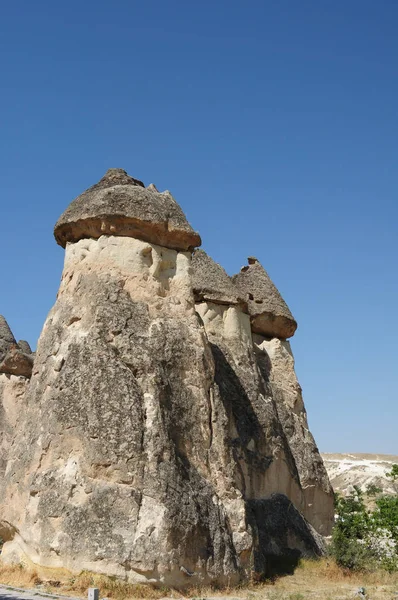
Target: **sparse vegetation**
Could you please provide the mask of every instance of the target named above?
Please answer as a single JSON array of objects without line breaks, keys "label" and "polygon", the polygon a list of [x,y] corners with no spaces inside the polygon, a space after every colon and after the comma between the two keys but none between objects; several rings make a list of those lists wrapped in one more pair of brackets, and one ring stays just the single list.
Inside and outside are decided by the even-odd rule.
[{"label": "sparse vegetation", "polygon": [[[367,492],[368,496],[376,497],[372,509],[368,509],[364,495],[359,488],[354,486],[354,491],[346,497],[336,495],[336,504],[337,520],[333,531],[331,552],[339,566],[358,571],[374,571],[381,568],[391,572],[398,570],[398,495],[391,496],[379,495],[379,490],[374,486],[369,486]],[[394,465],[387,475],[394,483],[398,481],[398,465]]]},{"label": "sparse vegetation", "polygon": [[383,569],[371,572],[359,572],[339,567],[333,559],[302,560],[294,574],[267,582],[247,584],[235,589],[210,587],[179,590],[139,585],[132,585],[113,577],[106,577],[85,571],[75,576],[63,569],[48,569],[23,566],[9,566],[0,564],[0,582],[17,587],[41,589],[46,592],[87,598],[87,587],[99,587],[101,596],[114,600],[158,600],[165,597],[177,599],[197,598],[197,599],[229,595],[234,598],[253,600],[353,600],[357,590],[364,586],[369,600],[391,600],[398,589],[398,573],[389,573]]}]

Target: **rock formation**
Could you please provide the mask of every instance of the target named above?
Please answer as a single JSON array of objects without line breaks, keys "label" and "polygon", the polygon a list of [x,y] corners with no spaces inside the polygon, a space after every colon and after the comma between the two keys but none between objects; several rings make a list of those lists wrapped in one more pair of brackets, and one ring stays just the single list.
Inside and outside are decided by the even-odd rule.
[{"label": "rock formation", "polygon": [[250,318],[253,334],[253,343],[257,358],[257,364],[275,402],[276,408],[296,469],[304,499],[302,504],[295,501],[305,516],[320,533],[327,535],[332,527],[333,503],[333,496],[330,483],[321,456],[308,427],[307,418],[300,387],[294,369],[294,361],[290,345],[286,339],[294,334],[297,324],[284,300],[264,269],[256,258],[250,257],[247,265],[232,279],[242,295],[247,294]]},{"label": "rock formation", "polygon": [[[202,250],[191,251],[201,242],[169,192],[159,193],[153,185],[148,187],[119,169],[112,169],[97,183],[71,203],[54,228],[57,242],[66,248],[64,269],[57,299],[46,321],[37,347],[32,377],[23,398],[25,407],[6,455],[7,466],[0,492],[0,534],[6,541],[2,556],[11,562],[25,556],[35,563],[78,571],[86,569],[127,578],[131,582],[161,582],[168,585],[204,584],[212,581],[233,584],[254,573],[265,574],[281,562],[293,563],[302,555],[322,554],[323,545],[320,533],[328,533],[332,516],[331,491],[319,454],[308,430],[300,391],[284,339],[293,333],[297,325],[269,277],[254,288],[246,274],[232,279]],[[30,356],[25,345],[17,346],[1,323],[5,343],[0,340],[1,363],[12,352]],[[263,302],[261,313],[254,304],[259,299]]]},{"label": "rock formation", "polygon": [[17,423],[23,404],[23,397],[26,390],[28,379],[31,375],[33,362],[31,350],[27,353],[27,346],[20,347],[20,343],[17,344],[9,326],[4,317],[0,315],[0,476],[3,476],[6,467],[9,449]]},{"label": "rock formation", "polygon": [[296,330],[297,324],[292,315],[288,307],[270,278],[268,274],[255,257],[249,257],[248,262],[248,266],[242,267],[241,272],[233,277],[233,281],[239,291],[243,296],[247,296],[250,316],[251,326],[254,333],[259,333],[266,336],[284,339],[291,337]]}]

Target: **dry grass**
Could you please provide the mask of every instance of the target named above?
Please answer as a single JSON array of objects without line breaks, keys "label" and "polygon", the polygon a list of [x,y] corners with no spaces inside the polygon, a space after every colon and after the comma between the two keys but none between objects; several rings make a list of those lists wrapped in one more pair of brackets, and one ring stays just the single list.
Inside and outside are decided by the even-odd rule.
[{"label": "dry grass", "polygon": [[[398,600],[398,594],[398,573],[390,574],[385,571],[379,571],[372,573],[354,573],[338,567],[334,561],[330,559],[320,560],[303,560],[293,575],[279,578],[273,584],[271,590],[269,584],[262,584],[261,590],[264,599],[277,600],[354,600],[356,591],[361,587],[365,588],[369,600]],[[259,586],[256,591],[260,591]]]},{"label": "dry grass", "polygon": [[180,591],[163,588],[157,588],[147,585],[132,585],[116,578],[99,575],[84,571],[75,576],[63,569],[46,569],[33,566],[10,566],[0,563],[0,583],[16,587],[41,589],[46,592],[85,598],[89,587],[96,587],[100,589],[100,596],[116,600],[140,599],[147,600],[158,600],[165,597],[174,598],[192,598],[201,599],[220,596],[253,600],[354,600],[356,589],[365,586],[369,600],[398,600],[398,574],[389,574],[385,572],[362,574],[351,573],[340,568],[331,560],[323,559],[316,561],[303,560],[293,575],[281,577],[272,582],[250,584],[231,589],[195,588]]}]

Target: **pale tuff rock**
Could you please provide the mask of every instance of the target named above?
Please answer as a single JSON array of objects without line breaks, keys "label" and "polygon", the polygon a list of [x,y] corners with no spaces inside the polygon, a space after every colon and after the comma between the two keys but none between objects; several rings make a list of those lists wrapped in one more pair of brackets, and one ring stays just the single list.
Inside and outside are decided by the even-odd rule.
[{"label": "pale tuff rock", "polygon": [[57,243],[64,247],[67,242],[75,242],[84,238],[98,238],[104,235],[110,235],[134,237],[148,242],[183,251],[189,250],[201,244],[200,237],[190,226],[183,212],[169,192],[159,193],[153,185],[145,189],[143,183],[131,177],[122,169],[110,169],[99,182],[87,190],[72,202],[57,222],[54,232]]},{"label": "pale tuff rock", "polygon": [[313,437],[308,428],[307,417],[302,396],[302,391],[297,379],[294,368],[294,361],[289,342],[274,338],[270,340],[254,333],[254,344],[257,356],[257,362],[265,381],[269,383],[284,433],[296,466],[301,488],[304,494],[305,504],[300,507],[303,514],[318,532],[328,536],[333,524],[333,507],[334,503],[333,492],[321,457]]},{"label": "pale tuff rock", "polygon": [[[3,477],[7,463],[9,450],[18,420],[21,416],[21,412],[24,406],[23,399],[27,384],[29,380],[23,377],[2,373],[0,371],[0,477]],[[0,535],[2,538],[1,529],[0,524]]]},{"label": "pale tuff rock", "polygon": [[390,472],[394,464],[398,464],[398,455],[393,455],[352,453],[340,454],[323,453],[322,457],[331,482],[335,491],[347,496],[354,491],[354,486],[359,487],[364,493],[368,490],[368,486],[376,486],[381,489],[383,494],[398,494],[398,485],[385,475]]},{"label": "pale tuff rock", "polygon": [[271,280],[268,274],[255,257],[249,257],[248,262],[248,266],[242,267],[241,271],[232,278],[233,283],[248,302],[249,311],[253,332],[261,334],[265,336],[285,339],[294,335],[297,325],[288,307],[276,287]]},{"label": "pale tuff rock", "polygon": [[[321,531],[318,487],[308,462],[318,460],[317,451],[298,428],[306,426],[304,407],[293,393],[294,383],[289,364],[285,374],[261,338],[253,344],[253,311],[249,313],[240,293],[223,269],[202,252],[196,252],[191,262],[191,249],[201,241],[168,191],[161,194],[152,186],[148,187],[116,168],[71,204],[55,227],[57,242],[66,246],[64,269],[57,299],[40,336],[31,380],[21,398],[23,405],[11,447],[5,435],[8,458],[0,493],[0,534],[6,542],[1,557],[12,562],[27,559],[42,565],[80,571],[84,569],[119,576],[133,582],[151,582],[177,586],[211,583],[234,584],[255,572],[261,576],[280,564],[295,564],[301,555],[312,556],[323,553],[323,541],[312,525]],[[0,384],[14,385],[25,378],[2,374]],[[314,486],[312,509],[306,487]],[[12,431],[12,410],[7,420]],[[6,354],[15,342],[7,342]]]},{"label": "pale tuff rock", "polygon": [[215,490],[211,457],[212,431],[208,424],[215,418],[210,390],[213,379],[214,366],[204,333],[195,313],[189,275],[190,256],[133,239],[104,236],[97,240],[82,240],[67,247],[64,272],[57,301],[48,318],[38,345],[34,374],[26,396],[26,420],[17,434],[7,474],[2,514],[19,532],[4,548],[4,556],[11,558],[24,552],[34,562],[51,566],[64,566],[73,570],[87,569],[128,577],[130,581],[155,581],[183,585],[187,579],[180,570],[181,565],[196,574],[196,581],[236,581],[240,578],[232,536],[225,509]]},{"label": "pale tuff rock", "polygon": [[6,466],[8,458],[8,453],[17,422],[23,408],[23,397],[32,369],[33,360],[20,349],[17,345],[14,337],[4,317],[0,316],[0,476],[3,476]]},{"label": "pale tuff rock", "polygon": [[[214,302],[196,302],[196,309],[203,321],[212,349],[216,367],[215,382],[227,410],[229,443],[235,448],[236,472],[240,476],[236,486],[243,491],[245,498],[258,501],[272,493],[285,494],[319,532],[329,533],[333,511],[333,497],[323,464],[308,428],[301,392],[294,370],[294,361],[290,351],[290,344],[275,338],[268,342],[260,336],[253,334],[257,343],[253,345],[249,316],[243,313],[240,307],[219,305]],[[225,288],[226,273],[206,255],[205,268],[202,261],[195,260],[196,250],[193,261],[193,284],[195,298],[203,297],[203,286],[206,270],[220,274],[219,278],[210,277],[212,298],[219,297]]]}]

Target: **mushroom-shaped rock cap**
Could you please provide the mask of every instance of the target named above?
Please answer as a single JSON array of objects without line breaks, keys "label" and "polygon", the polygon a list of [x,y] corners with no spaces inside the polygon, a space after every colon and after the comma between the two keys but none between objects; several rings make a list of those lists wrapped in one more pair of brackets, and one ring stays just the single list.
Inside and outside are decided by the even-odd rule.
[{"label": "mushroom-shaped rock cap", "polygon": [[25,340],[19,340],[17,346],[26,354],[32,354],[32,351],[29,343]]},{"label": "mushroom-shaped rock cap", "polygon": [[142,182],[131,177],[123,169],[109,169],[102,179],[75,199],[61,216],[55,226],[54,235],[58,244],[65,247],[67,242],[75,242],[83,238],[98,238],[102,235],[110,235],[134,237],[152,243],[178,250],[188,251],[201,244],[200,236],[192,229],[180,207],[168,191],[160,194],[153,185],[146,188]]},{"label": "mushroom-shaped rock cap", "polygon": [[249,313],[251,318],[251,325],[253,332],[261,334],[269,337],[275,337],[285,339],[294,335],[297,325],[287,305],[265,270],[256,258],[250,257],[248,260],[248,266],[243,267],[239,273],[231,278],[233,282],[241,293],[245,295],[248,302]]},{"label": "mushroom-shaped rock cap", "polygon": [[237,304],[244,303],[239,294],[231,279],[221,265],[217,264],[203,249],[198,249],[193,253],[192,260],[192,281],[194,294],[196,302],[205,301],[214,302],[220,304]]},{"label": "mushroom-shaped rock cap", "polygon": [[20,349],[16,344],[12,344],[9,349],[4,358],[0,363],[0,373],[3,373],[30,378],[32,373],[33,363],[33,353],[27,354]]},{"label": "mushroom-shaped rock cap", "polygon": [[0,363],[2,362],[7,352],[12,345],[17,343],[6,320],[1,314],[0,316]]}]

